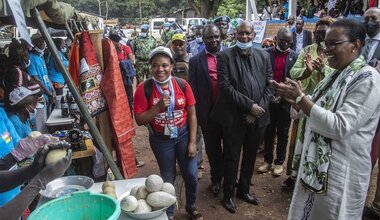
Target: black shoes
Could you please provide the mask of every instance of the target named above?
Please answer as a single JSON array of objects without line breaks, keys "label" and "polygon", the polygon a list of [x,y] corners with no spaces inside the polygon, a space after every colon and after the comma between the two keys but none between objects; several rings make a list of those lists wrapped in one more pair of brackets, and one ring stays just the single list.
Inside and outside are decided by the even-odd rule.
[{"label": "black shoes", "polygon": [[229,211],[231,213],[235,213],[236,211],[236,205],[232,198],[224,198],[222,202],[223,207]]},{"label": "black shoes", "polygon": [[379,220],[380,218],[380,216],[375,213],[372,209],[368,207],[364,207],[363,213],[362,218],[363,216],[363,220]]},{"label": "black shoes", "polygon": [[282,184],[281,189],[284,191],[289,191],[293,190],[295,185],[295,181],[290,177],[288,177]]},{"label": "black shoes", "polygon": [[237,195],[237,197],[248,203],[255,205],[258,205],[259,203],[259,202],[255,195],[253,195],[249,193],[242,193],[238,192]]},{"label": "black shoes", "polygon": [[212,183],[211,188],[212,193],[216,196],[220,192],[221,186],[219,183]]}]

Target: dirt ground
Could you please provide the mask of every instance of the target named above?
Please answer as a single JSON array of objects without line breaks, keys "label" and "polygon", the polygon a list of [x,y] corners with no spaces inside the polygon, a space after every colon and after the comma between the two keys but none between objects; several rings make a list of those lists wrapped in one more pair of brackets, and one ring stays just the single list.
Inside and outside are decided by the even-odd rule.
[{"label": "dirt ground", "polygon": [[[203,214],[205,220],[243,220],[247,219],[264,220],[274,219],[278,220],[287,219],[288,212],[292,194],[291,192],[283,192],[281,189],[281,183],[286,179],[286,175],[274,178],[271,173],[263,174],[259,174],[255,173],[252,180],[251,192],[255,193],[259,200],[259,206],[250,205],[238,199],[235,200],[237,205],[237,212],[233,215],[223,208],[220,202],[223,196],[222,191],[217,198],[210,192],[210,180],[208,159],[205,153],[203,176],[199,181],[197,203],[198,210]],[[159,174],[159,169],[157,163],[149,145],[147,128],[136,126],[137,133],[134,142],[137,158],[145,162],[145,166],[139,168],[138,173],[136,177],[145,177],[151,174]],[[180,220],[189,218],[185,211],[185,206],[184,185],[181,189],[182,181],[181,176],[177,176],[176,188],[179,199],[179,210],[176,211],[176,219]],[[372,201],[375,188],[377,170],[376,166],[372,179],[369,196],[367,204]],[[256,168],[263,162],[263,155],[259,153],[256,162]]]}]

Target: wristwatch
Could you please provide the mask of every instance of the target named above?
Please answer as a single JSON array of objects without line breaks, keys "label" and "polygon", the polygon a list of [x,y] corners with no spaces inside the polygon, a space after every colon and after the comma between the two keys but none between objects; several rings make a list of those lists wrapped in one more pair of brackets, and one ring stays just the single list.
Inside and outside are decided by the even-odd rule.
[{"label": "wristwatch", "polygon": [[296,99],[295,101],[297,105],[299,102],[300,102],[305,95],[304,93],[301,93]]}]

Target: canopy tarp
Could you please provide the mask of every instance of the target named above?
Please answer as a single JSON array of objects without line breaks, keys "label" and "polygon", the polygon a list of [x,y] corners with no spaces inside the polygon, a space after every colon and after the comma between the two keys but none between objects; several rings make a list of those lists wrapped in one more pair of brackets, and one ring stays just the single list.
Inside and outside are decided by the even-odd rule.
[{"label": "canopy tarp", "polygon": [[[63,25],[72,18],[74,17],[75,13],[74,7],[69,4],[57,1],[58,0],[21,0],[20,3],[24,13],[26,19],[28,24],[30,23],[31,15],[30,11],[34,8],[38,9],[44,21],[49,24],[58,25]],[[0,0],[0,21],[2,25],[9,24],[14,24],[14,20],[7,0]]]}]

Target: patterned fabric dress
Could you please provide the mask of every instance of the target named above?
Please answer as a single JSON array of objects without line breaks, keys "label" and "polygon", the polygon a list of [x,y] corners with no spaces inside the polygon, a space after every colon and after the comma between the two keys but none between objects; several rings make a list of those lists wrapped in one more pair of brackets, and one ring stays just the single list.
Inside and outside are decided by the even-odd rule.
[{"label": "patterned fabric dress", "polygon": [[371,166],[370,152],[372,139],[378,122],[380,103],[379,97],[380,93],[380,77],[376,70],[366,65],[361,57],[354,61],[344,70],[339,73],[334,72],[318,85],[312,98],[316,102],[307,118],[301,112],[293,116],[300,117],[304,124],[303,129],[299,132],[292,168],[296,177],[296,183],[288,217],[289,220],[308,219],[329,219],[340,220],[361,219],[362,212],[365,202],[370,178]]}]

